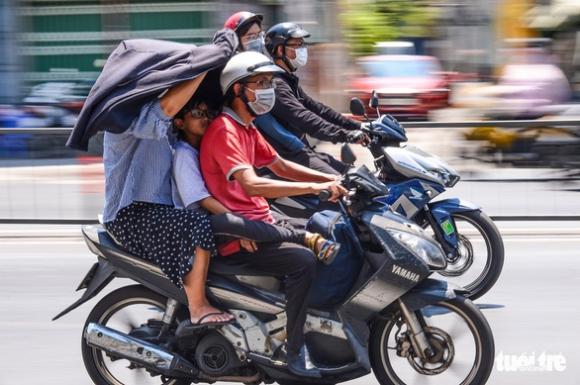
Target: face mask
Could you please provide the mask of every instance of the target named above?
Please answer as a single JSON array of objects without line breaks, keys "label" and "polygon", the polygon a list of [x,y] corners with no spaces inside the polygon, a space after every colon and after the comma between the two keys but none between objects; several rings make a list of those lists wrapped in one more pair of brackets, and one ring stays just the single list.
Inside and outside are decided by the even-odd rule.
[{"label": "face mask", "polygon": [[296,57],[296,58],[292,59],[288,58],[293,66],[297,69],[306,65],[308,58],[308,51],[306,47],[301,47],[303,48],[299,48],[295,49]]},{"label": "face mask", "polygon": [[244,51],[253,51],[257,52],[262,53],[264,52],[265,42],[264,38],[265,37],[261,36],[257,38],[249,41],[245,44],[243,45]]},{"label": "face mask", "polygon": [[268,113],[273,107],[275,103],[275,88],[261,89],[253,90],[249,88],[246,88],[255,94],[256,100],[252,102],[248,102],[248,105],[254,114],[258,115],[262,115]]}]

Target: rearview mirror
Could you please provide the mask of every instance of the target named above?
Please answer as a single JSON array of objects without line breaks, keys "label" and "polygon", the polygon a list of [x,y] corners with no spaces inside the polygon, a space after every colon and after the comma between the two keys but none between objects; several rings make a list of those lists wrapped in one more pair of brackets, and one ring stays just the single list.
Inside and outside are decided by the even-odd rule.
[{"label": "rearview mirror", "polygon": [[356,156],[349,145],[348,144],[344,144],[341,149],[341,161],[345,163],[350,165],[354,164],[356,160]]},{"label": "rearview mirror", "polygon": [[364,116],[365,114],[365,107],[363,103],[360,99],[356,98],[352,98],[350,101],[350,110],[353,115],[360,116]]},{"label": "rearview mirror", "polygon": [[379,100],[375,90],[373,90],[372,93],[372,95],[369,101],[369,106],[374,109],[376,109],[379,105]]}]

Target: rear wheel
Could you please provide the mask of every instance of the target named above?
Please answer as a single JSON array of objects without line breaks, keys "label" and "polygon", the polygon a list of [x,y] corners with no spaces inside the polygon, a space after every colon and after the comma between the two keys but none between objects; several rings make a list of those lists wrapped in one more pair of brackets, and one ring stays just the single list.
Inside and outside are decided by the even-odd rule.
[{"label": "rear wheel", "polygon": [[369,346],[369,353],[374,374],[381,385],[412,385],[416,384],[435,385],[468,385],[485,384],[493,368],[494,356],[494,344],[491,330],[481,311],[469,300],[463,297],[457,297],[422,309],[415,313],[424,324],[423,329],[434,351],[434,356],[425,361],[416,355],[409,338],[409,331],[403,319],[396,313],[391,319],[375,321],[372,327]]},{"label": "rear wheel", "polygon": [[287,381],[281,380],[277,382],[280,385],[335,385],[334,383],[322,382],[309,382],[308,380],[294,381]]},{"label": "rear wheel", "polygon": [[81,340],[82,355],[85,366],[93,382],[98,385],[130,385],[134,384],[145,385],[188,385],[189,381],[164,378],[157,373],[153,373],[124,359],[113,357],[99,349],[90,346],[85,342],[84,333],[89,323],[96,323],[126,334],[135,333],[140,333],[138,338],[147,338],[147,335],[155,334],[155,325],[159,325],[165,310],[167,298],[139,285],[122,287],[112,292],[103,298],[90,313],[83,329],[83,336]]}]

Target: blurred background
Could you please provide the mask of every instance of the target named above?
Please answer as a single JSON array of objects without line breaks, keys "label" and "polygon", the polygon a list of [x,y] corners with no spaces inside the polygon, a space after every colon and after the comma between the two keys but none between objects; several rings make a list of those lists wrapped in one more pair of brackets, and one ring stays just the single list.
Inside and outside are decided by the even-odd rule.
[{"label": "blurred background", "polygon": [[[199,44],[207,43],[229,15],[242,9],[264,14],[265,28],[282,21],[296,21],[312,33],[309,64],[299,71],[303,85],[311,95],[347,114],[349,98],[356,96],[367,102],[373,89],[379,94],[379,113],[390,113],[405,123],[411,143],[444,158],[464,176],[455,193],[484,205],[492,215],[559,215],[580,213],[578,199],[580,168],[580,33],[580,0],[384,0],[378,1],[356,0],[325,1],[315,0],[275,0],[226,2],[128,0],[18,1],[2,0],[0,8],[0,219],[94,219],[102,208],[102,138],[93,138],[88,154],[68,150],[63,146],[87,95],[111,51],[122,39],[152,38]],[[320,149],[335,153],[334,147],[321,143]],[[364,149],[357,149],[362,160],[369,160]],[[369,108],[369,116],[377,113]]]}]

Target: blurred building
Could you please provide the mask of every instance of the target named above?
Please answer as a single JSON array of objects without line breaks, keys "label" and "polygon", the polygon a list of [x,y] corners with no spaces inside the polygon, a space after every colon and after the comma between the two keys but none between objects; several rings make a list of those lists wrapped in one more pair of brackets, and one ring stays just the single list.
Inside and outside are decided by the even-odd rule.
[{"label": "blurred building", "polygon": [[200,43],[209,41],[215,32],[232,13],[242,10],[248,10],[264,14],[266,27],[278,22],[290,20],[299,22],[312,32],[315,41],[331,41],[341,38],[330,31],[336,31],[336,12],[329,12],[335,5],[329,2],[300,0],[290,3],[274,1],[209,1],[175,0],[166,1],[154,0],[45,0],[11,1],[1,0],[0,5],[0,100],[7,101],[21,100],[31,86],[40,82],[79,81],[91,81],[96,79],[108,55],[121,40],[133,38],[154,38],[190,43]]},{"label": "blurred building", "polygon": [[19,88],[21,69],[20,57],[17,53],[17,38],[18,24],[15,18],[15,9],[14,7],[15,1],[0,0],[0,104],[12,103],[18,100],[20,96]]},{"label": "blurred building", "polygon": [[187,42],[208,41],[215,31],[212,16],[216,8],[215,3],[175,0],[169,2],[144,0],[132,1],[106,0],[87,1],[32,1],[24,2],[15,10],[21,31],[18,37],[19,52],[25,60],[24,80],[31,83],[53,81],[75,81],[96,79],[107,56],[121,40],[133,38],[153,38]]},{"label": "blurred building", "polygon": [[555,55],[559,64],[571,83],[577,99],[580,99],[580,1],[576,0],[544,0],[533,8],[525,15],[530,27],[536,29],[544,36],[552,39],[552,51]]}]

